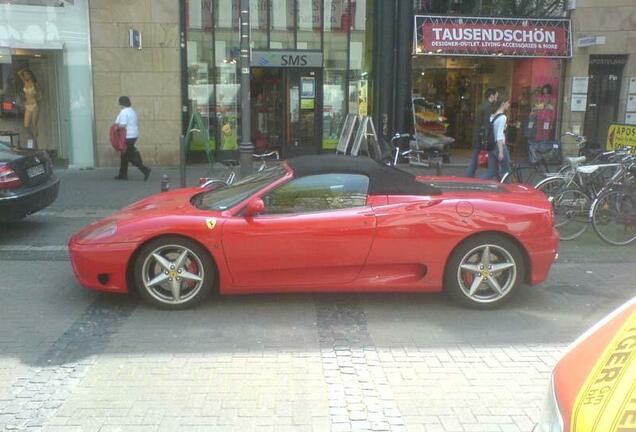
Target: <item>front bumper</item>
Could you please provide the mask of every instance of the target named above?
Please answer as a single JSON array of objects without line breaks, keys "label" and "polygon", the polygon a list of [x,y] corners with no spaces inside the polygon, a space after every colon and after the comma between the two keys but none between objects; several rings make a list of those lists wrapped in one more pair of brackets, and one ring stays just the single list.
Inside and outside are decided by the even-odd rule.
[{"label": "front bumper", "polygon": [[127,273],[128,264],[137,246],[135,243],[93,244],[79,244],[73,238],[69,243],[69,254],[74,273],[80,284],[86,288],[101,291],[124,293],[128,292]]},{"label": "front bumper", "polygon": [[6,220],[19,219],[25,216],[36,212],[50,205],[58,198],[60,180],[54,176],[50,180],[40,185],[29,188],[24,188],[0,193],[0,220]]}]

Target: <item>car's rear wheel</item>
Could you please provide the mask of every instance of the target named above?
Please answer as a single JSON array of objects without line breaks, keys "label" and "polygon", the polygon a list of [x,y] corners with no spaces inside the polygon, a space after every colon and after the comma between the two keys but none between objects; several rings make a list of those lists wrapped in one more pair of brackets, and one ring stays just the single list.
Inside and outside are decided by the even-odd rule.
[{"label": "car's rear wheel", "polygon": [[215,268],[207,251],[196,242],[182,237],[172,236],[156,239],[144,245],[138,254],[134,266],[134,279],[140,294],[146,301],[155,306],[166,309],[184,309],[192,307],[200,303],[212,291],[215,279]]},{"label": "car's rear wheel", "polygon": [[452,298],[465,306],[478,309],[490,309],[498,307],[510,300],[524,280],[525,274],[525,261],[522,253],[514,242],[502,236],[494,235],[483,235],[469,239],[458,246],[452,254],[445,272],[445,290]]}]

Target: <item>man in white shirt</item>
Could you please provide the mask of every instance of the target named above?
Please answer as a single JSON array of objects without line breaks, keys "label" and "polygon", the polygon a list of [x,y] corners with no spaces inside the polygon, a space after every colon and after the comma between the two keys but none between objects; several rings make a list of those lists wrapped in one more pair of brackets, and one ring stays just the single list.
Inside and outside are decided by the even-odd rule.
[{"label": "man in white shirt", "polygon": [[486,178],[490,179],[495,178],[502,178],[510,169],[510,156],[508,148],[506,144],[506,136],[505,134],[507,122],[507,118],[506,113],[510,106],[510,100],[503,100],[491,117],[492,127],[492,131],[496,144],[493,150],[489,152],[488,172]]},{"label": "man in white shirt", "polygon": [[136,149],[135,144],[139,136],[139,125],[137,112],[132,107],[129,97],[122,95],[119,99],[119,104],[122,108],[116,119],[116,124],[126,129],[126,150],[121,153],[119,174],[114,178],[118,180],[127,180],[128,162],[140,169],[144,176],[144,180],[148,180],[151,170],[143,164],[139,151]]}]

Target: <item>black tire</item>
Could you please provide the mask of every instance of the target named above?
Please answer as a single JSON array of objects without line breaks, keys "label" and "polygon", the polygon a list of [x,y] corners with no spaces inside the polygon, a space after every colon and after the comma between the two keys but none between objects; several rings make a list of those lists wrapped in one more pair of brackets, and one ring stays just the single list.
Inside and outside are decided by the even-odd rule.
[{"label": "black tire", "polygon": [[[445,269],[444,282],[444,291],[455,301],[466,307],[476,309],[495,309],[507,303],[518,291],[525,278],[526,270],[526,264],[523,253],[513,241],[503,236],[494,234],[486,234],[470,238],[461,243],[452,253]],[[496,274],[488,268],[481,270],[466,270],[459,267],[464,264],[480,266],[483,258],[486,245],[490,249],[489,262],[494,266],[514,262],[514,268],[501,271]],[[482,281],[478,283],[476,292],[471,296],[468,291],[476,281],[474,271],[481,273]],[[501,290],[500,294],[493,289],[490,281],[495,281]],[[483,291],[492,291],[494,295],[490,297],[486,294],[480,295]],[[478,262],[472,264],[472,258],[477,258]],[[503,280],[505,285],[500,286]],[[480,249],[482,254],[478,256]],[[472,280],[466,278],[472,276]],[[482,277],[485,271],[485,278]]]},{"label": "black tire", "polygon": [[[153,240],[144,245],[139,251],[136,257],[133,268],[134,283],[139,294],[146,302],[158,308],[170,310],[179,310],[191,308],[199,304],[213,291],[216,278],[216,268],[208,251],[195,241],[179,236],[165,236]],[[165,263],[178,265],[181,252],[186,254],[180,266],[163,267],[154,253],[165,259]],[[151,287],[147,286],[153,281],[149,278],[157,279],[165,275],[168,279],[158,282]],[[178,283],[179,287],[175,296],[174,286]],[[189,279],[195,275],[199,280]]]}]

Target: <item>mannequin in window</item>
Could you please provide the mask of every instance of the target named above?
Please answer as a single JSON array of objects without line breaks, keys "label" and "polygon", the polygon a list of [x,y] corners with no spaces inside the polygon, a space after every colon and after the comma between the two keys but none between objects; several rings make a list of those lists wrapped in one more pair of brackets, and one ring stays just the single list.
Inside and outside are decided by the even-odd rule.
[{"label": "mannequin in window", "polygon": [[24,68],[17,73],[23,83],[21,93],[25,103],[24,126],[30,133],[32,139],[37,140],[38,131],[39,109],[39,102],[41,98],[41,89],[32,71],[28,68]]}]

